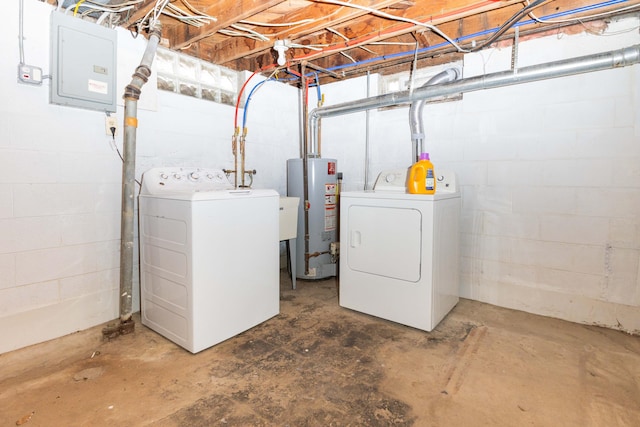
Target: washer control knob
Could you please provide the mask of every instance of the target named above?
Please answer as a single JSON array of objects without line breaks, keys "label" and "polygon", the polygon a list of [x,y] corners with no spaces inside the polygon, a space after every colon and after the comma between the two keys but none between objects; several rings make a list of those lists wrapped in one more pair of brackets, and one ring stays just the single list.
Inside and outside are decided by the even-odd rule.
[{"label": "washer control knob", "polygon": [[174,179],[179,180],[183,177],[178,173],[176,173],[173,175]]},{"label": "washer control knob", "polygon": [[207,179],[212,180],[214,177],[214,175],[210,173],[209,172],[206,176]]},{"label": "washer control knob", "polygon": [[160,175],[161,179],[165,180],[169,178],[169,176],[165,173],[163,173]]},{"label": "washer control knob", "polygon": [[189,176],[191,180],[192,180],[196,181],[200,179],[200,177],[199,173],[195,172],[192,172]]},{"label": "washer control knob", "polygon": [[385,176],[385,181],[388,183],[392,183],[395,179],[395,174],[390,173]]}]

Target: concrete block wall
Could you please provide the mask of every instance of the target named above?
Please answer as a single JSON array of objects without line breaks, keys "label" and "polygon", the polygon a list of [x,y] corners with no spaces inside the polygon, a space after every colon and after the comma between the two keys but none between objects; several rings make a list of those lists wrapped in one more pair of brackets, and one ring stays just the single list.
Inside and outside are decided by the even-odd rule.
[{"label": "concrete block wall", "polygon": [[[463,200],[461,296],[503,306],[588,324],[598,324],[633,332],[640,331],[640,75],[640,64],[629,67],[464,94],[462,101],[425,105],[424,116],[427,147],[436,166],[453,170],[458,174]],[[586,33],[570,36],[553,36],[520,42],[519,67],[622,48],[640,43],[637,17],[611,22],[602,37]],[[373,174],[389,168],[406,167],[412,162],[407,107],[370,113],[374,117],[369,131],[373,156],[382,160]],[[351,117],[345,116],[322,122],[323,156],[338,156],[341,171],[357,171],[365,160],[361,144],[346,153],[340,131],[354,122]],[[464,56],[464,77],[511,69],[511,50],[509,46]],[[362,177],[346,175],[344,189],[362,190]],[[364,79],[354,80],[362,92]],[[360,140],[366,131],[360,121]]]},{"label": "concrete block wall", "polygon": [[[593,323],[631,331],[639,331],[640,283],[640,90],[640,67],[632,67],[463,95],[463,101],[426,105],[424,114],[428,148],[436,165],[457,171],[463,194],[462,296],[494,304],[585,323]],[[8,2],[2,29],[0,77],[3,91],[0,106],[0,353],[84,329],[117,317],[118,300],[121,163],[104,128],[104,113],[48,104],[48,81],[41,88],[18,84],[18,2]],[[139,112],[137,176],[154,165],[232,168],[231,143],[234,111],[231,107],[155,90],[153,81],[144,86]],[[298,90],[275,82],[263,85],[252,100],[247,141],[247,167],[259,170],[254,186],[286,192],[285,160],[299,156]],[[612,23],[606,38],[584,34],[527,41],[521,44],[519,66],[638,44],[637,17]],[[360,113],[322,121],[322,157],[335,157],[345,177],[344,190],[358,190],[364,188],[366,114]],[[369,112],[370,184],[382,169],[407,167],[412,162],[407,107]],[[25,2],[25,60],[48,71],[50,6],[40,2]],[[145,40],[118,32],[118,86],[126,85],[144,50]],[[510,51],[507,47],[465,56],[465,76],[503,70],[510,65]],[[324,86],[327,104],[366,96],[368,80],[364,77]],[[369,78],[369,94],[377,94],[377,75]],[[120,105],[115,115],[121,124],[124,111]]]},{"label": "concrete block wall", "polygon": [[[46,79],[41,87],[17,84],[18,46],[18,2],[9,2],[5,7],[7,19],[0,31],[4,43],[0,44],[0,81],[3,92],[0,101],[0,353],[61,336],[118,318],[121,163],[111,137],[105,135],[105,113],[49,104],[49,83]],[[156,90],[155,73],[144,87],[138,107],[137,156],[136,175],[139,180],[143,171],[156,166],[195,166],[232,169],[233,165],[231,147],[234,107]],[[278,83],[273,83],[256,93],[251,105],[252,121],[247,147],[248,167],[259,170],[253,187],[278,189],[283,195],[286,190],[285,159],[298,156],[297,89]],[[49,21],[52,7],[41,2],[25,1],[25,62],[41,67],[46,75],[49,70]],[[123,123],[122,89],[129,82],[146,46],[144,38],[133,39],[127,31],[118,30],[118,94],[117,123]],[[267,119],[277,110],[291,120],[280,120],[276,128]],[[134,308],[139,307],[138,269],[134,273]],[[122,148],[121,130],[114,144]]]}]

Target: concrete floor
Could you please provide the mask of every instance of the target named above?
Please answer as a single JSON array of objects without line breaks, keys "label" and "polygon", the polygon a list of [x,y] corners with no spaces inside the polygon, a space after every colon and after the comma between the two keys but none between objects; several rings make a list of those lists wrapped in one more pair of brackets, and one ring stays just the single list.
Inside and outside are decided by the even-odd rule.
[{"label": "concrete floor", "polygon": [[298,291],[291,290],[288,278],[282,274],[281,314],[253,329],[194,356],[138,323],[133,334],[103,342],[100,327],[0,356],[0,425],[53,426],[486,426],[640,426],[640,337],[597,327],[580,325],[463,300],[431,334],[338,307],[336,281],[298,282]]}]

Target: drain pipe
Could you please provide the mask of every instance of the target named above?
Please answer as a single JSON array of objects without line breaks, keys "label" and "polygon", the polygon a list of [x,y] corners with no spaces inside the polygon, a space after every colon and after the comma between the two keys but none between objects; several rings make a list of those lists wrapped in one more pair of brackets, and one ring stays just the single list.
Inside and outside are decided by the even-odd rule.
[{"label": "drain pipe", "polygon": [[159,21],[155,21],[151,29],[147,46],[140,64],[133,75],[131,82],[125,89],[124,98],[125,102],[124,119],[123,161],[122,184],[121,248],[120,255],[120,325],[117,330],[120,334],[132,332],[134,328],[134,324],[131,318],[132,314],[132,291],[134,248],[134,218],[135,196],[135,171],[137,116],[137,103],[141,93],[141,89],[151,74],[151,67],[161,36],[161,25]]},{"label": "drain pipe", "polygon": [[515,73],[511,70],[454,81],[415,89],[412,94],[407,91],[397,92],[314,109],[309,115],[309,121],[311,145],[315,148],[318,144],[320,119],[324,117],[330,117],[384,107],[412,103],[416,101],[432,99],[437,97],[494,88],[560,77],[633,65],[640,62],[640,45],[634,45],[626,48],[612,51],[521,68]]},{"label": "drain pipe", "polygon": [[[425,99],[421,99],[412,103],[409,112],[409,121],[411,132],[411,137],[413,149],[413,162],[418,162],[420,153],[426,152],[424,145],[424,140],[425,136],[423,122],[423,108],[425,103]],[[437,74],[428,80],[422,87],[430,86],[457,80],[460,76],[459,71],[455,68],[450,68]]]}]

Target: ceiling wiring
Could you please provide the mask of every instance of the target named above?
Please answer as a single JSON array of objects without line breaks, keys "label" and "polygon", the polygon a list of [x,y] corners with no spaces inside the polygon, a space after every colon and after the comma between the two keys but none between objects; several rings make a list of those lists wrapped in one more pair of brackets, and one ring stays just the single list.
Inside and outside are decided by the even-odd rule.
[{"label": "ceiling wiring", "polygon": [[[640,5],[636,4],[635,5],[627,6],[619,9],[578,17],[574,18],[560,19],[556,19],[550,20],[539,18],[531,11],[527,14],[536,22],[546,24],[567,23],[576,22],[585,25],[582,21],[609,15],[613,14],[617,14],[629,10],[640,9]],[[529,0],[525,0],[528,6],[530,4]]]},{"label": "ceiling wiring", "polygon": [[435,26],[427,23],[408,18],[401,17],[383,12],[373,8],[336,0],[312,0],[316,2],[328,3],[362,10],[372,14],[383,18],[405,22],[424,27],[432,31],[449,42],[452,45],[461,52],[465,52],[467,51],[460,46],[450,37]]},{"label": "ceiling wiring", "polygon": [[358,62],[352,57],[343,51],[341,51],[340,54],[348,59],[353,63],[354,63]]},{"label": "ceiling wiring", "polygon": [[[349,71],[343,71],[346,69],[370,64],[381,61],[406,57],[414,54],[413,50],[410,51],[399,52],[383,55],[378,57],[361,60],[354,64],[343,64],[330,67],[327,70],[336,72],[340,70],[345,77]],[[548,15],[543,18],[547,20],[582,12],[588,10],[592,10],[617,4],[627,0],[609,0],[604,2],[588,6]],[[458,41],[466,40],[470,40],[490,34],[498,30],[497,27],[492,29],[488,29],[458,37]],[[447,47],[449,43],[444,42],[437,44],[421,48],[418,53],[425,53],[435,51],[439,49]],[[536,22],[532,20],[520,22],[514,25],[529,25]],[[636,30],[637,26],[629,30],[631,31]],[[353,71],[357,73],[357,68]]]},{"label": "ceiling wiring", "polygon": [[75,5],[74,10],[73,16],[76,16],[78,12],[78,10],[81,4],[85,2],[85,0],[81,0]]},{"label": "ceiling wiring", "polygon": [[269,37],[259,33],[256,31],[243,26],[236,24],[234,24],[230,26],[236,30],[243,31],[250,34],[254,36],[259,40],[264,41],[269,41]]},{"label": "ceiling wiring", "polygon": [[[342,38],[346,41],[349,41],[349,38],[344,35],[336,30],[330,27],[326,27],[326,30],[335,34]],[[369,49],[363,46],[357,46],[360,48],[370,53],[375,55],[376,53]]]},{"label": "ceiling wiring", "polygon": [[[198,27],[205,25],[217,20],[217,18],[204,14],[193,15],[190,11],[186,11],[177,6],[173,3],[167,3],[167,9],[172,11],[170,13],[166,10],[162,11],[164,15],[172,17],[181,21],[187,24]],[[185,5],[189,4],[183,0],[182,1]]]},{"label": "ceiling wiring", "polygon": [[[216,14],[211,0],[42,0],[70,10],[79,16],[88,16],[100,25],[111,26],[120,25],[130,16],[137,16],[126,24],[132,32],[146,30],[154,20],[164,19],[172,30],[179,26],[202,27],[201,31],[175,30],[176,46],[217,45],[232,37],[241,37],[256,41],[236,44],[237,52],[225,52],[220,59],[240,66],[242,58],[258,67],[272,54],[273,42],[286,44],[291,50],[287,59],[289,64],[305,61],[315,61],[326,56],[344,59],[328,60],[330,64],[360,64],[368,58],[386,59],[394,57],[394,52],[411,49],[415,63],[417,51],[423,56],[424,51],[404,37],[410,33],[428,35],[428,41],[420,39],[417,43],[423,46],[438,46],[441,51],[467,53],[482,50],[511,35],[514,28],[525,26],[527,32],[535,33],[548,24],[557,27],[575,24],[584,26],[586,31],[603,32],[604,25],[586,25],[584,20],[624,13],[631,13],[640,10],[639,0],[608,0],[568,11],[563,0],[473,0],[461,6],[425,7],[419,2],[407,2],[405,12],[388,8],[381,1],[339,0],[309,0],[304,7],[291,4],[285,7],[257,9],[258,13],[244,15],[245,19],[229,22],[220,29],[210,24],[218,19],[206,13]],[[500,18],[497,27],[459,38],[455,22],[469,22],[485,28],[489,22],[477,23],[474,17],[489,15],[499,8],[507,17]],[[550,1],[556,10],[565,9],[559,13],[542,17]],[[213,51],[204,49],[202,55],[211,55]],[[357,52],[357,47],[368,53]],[[208,38],[217,32],[219,36]]]},{"label": "ceiling wiring", "polygon": [[549,0],[537,0],[532,3],[527,4],[524,8],[517,12],[510,18],[495,32],[487,39],[482,43],[471,48],[468,52],[474,52],[482,49],[489,46],[502,36],[506,32],[531,11]]},{"label": "ceiling wiring", "polygon": [[260,35],[260,36],[245,32],[236,30],[225,29],[221,29],[217,31],[218,33],[232,37],[246,37],[253,40],[262,41],[266,41],[270,40],[268,38],[265,40],[265,37]]},{"label": "ceiling wiring", "polygon": [[216,22],[217,20],[218,19],[207,14],[201,12],[194,7],[186,0],[181,0],[182,3],[193,13],[199,16],[205,16],[210,20]]},{"label": "ceiling wiring", "polygon": [[[123,7],[116,9],[111,8],[101,5],[97,5],[91,2],[82,0],[77,3],[71,6],[66,8],[65,14],[73,10],[75,15],[77,15],[77,11],[81,8],[89,9],[89,12],[94,11],[111,12],[109,13],[121,12],[133,9],[134,8],[134,4],[127,5]],[[81,15],[85,14],[88,11],[82,11]]]},{"label": "ceiling wiring", "polygon": [[120,3],[99,3],[93,0],[85,0],[85,2],[91,4],[105,7],[106,8],[118,9],[118,8],[132,5],[136,5],[141,3],[145,0],[131,0]]},{"label": "ceiling wiring", "polygon": [[323,49],[324,48],[329,46],[330,45],[323,44],[319,44],[309,45],[293,43],[289,42],[288,45],[291,48],[308,49],[316,51],[322,51]]},{"label": "ceiling wiring", "polygon": [[[347,42],[341,43],[337,43],[323,50],[324,53],[338,52],[347,48],[360,46],[361,45],[379,43],[385,43],[383,42],[375,42],[371,41],[386,35],[391,32],[400,31],[410,28],[414,28],[415,24],[407,24],[406,26],[373,33],[353,39]],[[495,0],[482,0],[476,3],[457,9],[451,10],[440,15],[434,15],[429,19],[433,20],[443,19],[445,17],[454,16],[462,12],[466,12],[478,9],[495,3]],[[294,60],[300,60],[309,59],[315,55],[311,53],[303,56],[295,57]],[[316,0],[321,2],[324,1],[334,1],[332,0]],[[448,41],[445,44],[450,45]],[[409,45],[413,46],[413,42]]]}]

